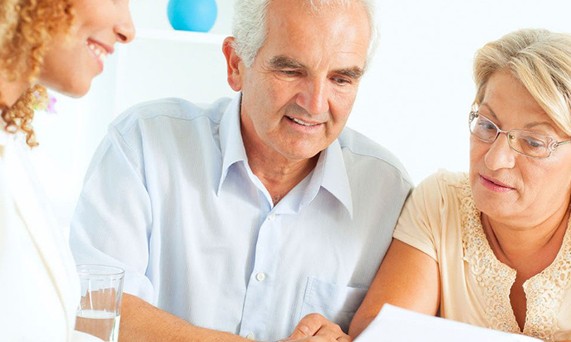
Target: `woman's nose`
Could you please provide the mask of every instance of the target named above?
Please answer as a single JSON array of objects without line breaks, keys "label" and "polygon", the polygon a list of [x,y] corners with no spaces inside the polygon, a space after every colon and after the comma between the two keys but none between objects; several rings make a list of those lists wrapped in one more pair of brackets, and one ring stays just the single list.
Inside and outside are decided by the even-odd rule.
[{"label": "woman's nose", "polygon": [[121,43],[129,43],[134,39],[135,35],[135,29],[129,7],[128,2],[125,3],[127,4],[120,9],[122,14],[119,21],[115,26],[114,30],[117,38],[117,41]]},{"label": "woman's nose", "polygon": [[491,170],[498,170],[503,168],[507,168],[509,169],[515,166],[515,152],[509,144],[509,137],[504,132],[498,136],[494,142],[489,145],[490,146],[484,158],[485,163],[487,167]]}]

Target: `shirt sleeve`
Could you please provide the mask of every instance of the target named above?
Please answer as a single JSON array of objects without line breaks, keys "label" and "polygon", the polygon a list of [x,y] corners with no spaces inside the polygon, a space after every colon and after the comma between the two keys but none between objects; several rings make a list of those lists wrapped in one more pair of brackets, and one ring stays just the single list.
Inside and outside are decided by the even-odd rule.
[{"label": "shirt sleeve", "polygon": [[151,203],[146,187],[142,156],[141,139],[135,127],[125,135],[112,125],[110,130],[96,152],[86,175],[85,181],[71,222],[70,245],[77,263],[106,264],[125,268],[124,291],[137,296],[152,303],[154,299],[152,283],[145,275],[148,268],[149,256],[149,239],[152,224]]},{"label": "shirt sleeve", "polygon": [[445,171],[440,171],[421,182],[408,199],[394,231],[393,237],[423,252],[437,261],[442,239],[442,232],[445,228],[446,222],[443,221],[443,217],[448,215],[448,203],[445,183],[445,179],[450,177]]}]

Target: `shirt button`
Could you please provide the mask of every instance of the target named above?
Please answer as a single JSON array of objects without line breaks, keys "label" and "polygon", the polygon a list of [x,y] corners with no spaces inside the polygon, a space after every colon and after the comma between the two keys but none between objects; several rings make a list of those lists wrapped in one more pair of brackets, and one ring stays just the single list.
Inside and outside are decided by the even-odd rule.
[{"label": "shirt button", "polygon": [[266,218],[270,221],[273,221],[276,217],[276,215],[275,214],[271,214]]},{"label": "shirt button", "polygon": [[260,281],[260,282],[264,281],[266,277],[265,273],[261,272],[260,272],[256,274],[256,280]]},{"label": "shirt button", "polygon": [[255,340],[255,336],[254,333],[250,332],[252,333],[250,333],[245,337],[250,340]]}]

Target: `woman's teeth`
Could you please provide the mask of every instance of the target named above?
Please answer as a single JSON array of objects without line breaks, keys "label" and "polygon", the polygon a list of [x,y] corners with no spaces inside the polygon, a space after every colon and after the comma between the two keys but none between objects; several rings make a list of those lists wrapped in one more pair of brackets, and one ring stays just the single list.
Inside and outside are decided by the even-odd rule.
[{"label": "woman's teeth", "polygon": [[97,44],[89,43],[87,45],[89,49],[93,51],[93,53],[97,56],[99,60],[104,61],[107,55],[107,51],[98,45]]}]

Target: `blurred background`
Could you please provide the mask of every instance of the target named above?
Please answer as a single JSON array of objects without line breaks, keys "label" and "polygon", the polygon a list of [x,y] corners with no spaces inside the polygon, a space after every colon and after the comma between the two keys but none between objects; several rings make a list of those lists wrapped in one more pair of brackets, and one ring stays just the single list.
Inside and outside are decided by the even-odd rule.
[{"label": "blurred background", "polygon": [[[472,61],[475,51],[484,44],[516,29],[540,27],[555,31],[571,32],[571,0],[488,0],[468,1],[446,0],[376,0],[377,16],[380,33],[379,47],[363,81],[348,125],[373,139],[393,152],[402,162],[416,184],[439,168],[465,172],[468,168],[468,134],[467,118],[473,98]],[[182,97],[194,102],[207,103],[223,96],[234,96],[226,81],[226,70],[221,49],[222,40],[230,34],[234,0],[217,0],[218,14],[213,28],[207,33],[176,31],[171,28],[167,16],[167,0],[133,0],[130,5],[138,35],[132,44],[117,47],[116,52],[107,59],[104,73],[95,80],[90,93],[82,99],[72,99],[57,93],[50,93],[55,100],[54,113],[40,112],[36,115],[35,126],[40,146],[33,151],[39,175],[47,186],[47,192],[62,223],[68,223],[80,190],[84,175],[95,149],[103,137],[110,122],[125,109],[136,103],[164,97]]]}]

